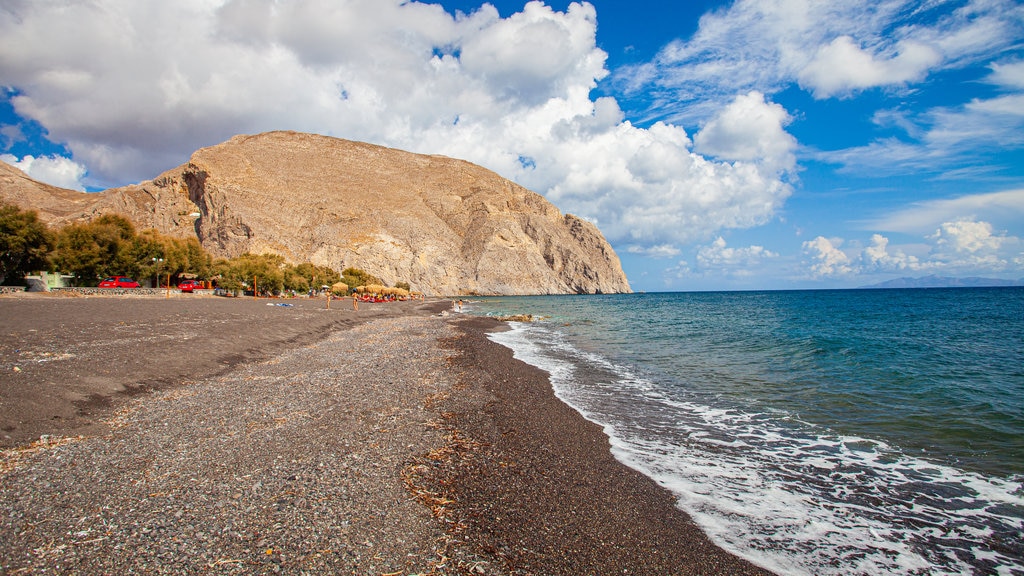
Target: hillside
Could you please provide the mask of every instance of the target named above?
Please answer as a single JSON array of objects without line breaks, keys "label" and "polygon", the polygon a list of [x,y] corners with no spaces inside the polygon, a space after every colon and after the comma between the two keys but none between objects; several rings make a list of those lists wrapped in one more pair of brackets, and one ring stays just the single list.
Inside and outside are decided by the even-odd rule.
[{"label": "hillside", "polygon": [[123,213],[141,229],[152,228],[177,237],[195,236],[213,255],[228,257],[248,252],[280,254],[292,262],[307,261],[339,270],[354,265],[390,283],[404,281],[429,294],[534,294],[630,292],[629,285],[616,254],[593,224],[560,211],[543,197],[474,164],[442,156],[426,156],[368,144],[303,133],[275,132],[236,138],[195,152],[187,163],[140,184],[93,193],[73,192],[34,182],[12,167],[0,165],[0,198],[37,211],[53,227],[109,213]]}]

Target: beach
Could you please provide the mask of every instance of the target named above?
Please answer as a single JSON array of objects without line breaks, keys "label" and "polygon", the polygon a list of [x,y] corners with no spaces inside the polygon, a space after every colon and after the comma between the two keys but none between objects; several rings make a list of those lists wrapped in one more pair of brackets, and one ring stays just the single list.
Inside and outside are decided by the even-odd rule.
[{"label": "beach", "polygon": [[603,432],[553,396],[546,373],[514,359],[510,350],[487,340],[486,332],[503,329],[498,321],[449,312],[449,301],[361,304],[357,312],[347,300],[269,300],[176,295],[172,298],[19,296],[0,298],[4,334],[0,344],[0,495],[6,507],[0,523],[0,573],[105,573],[614,574],[756,574],[765,572],[715,547],[655,482],[614,460]]}]

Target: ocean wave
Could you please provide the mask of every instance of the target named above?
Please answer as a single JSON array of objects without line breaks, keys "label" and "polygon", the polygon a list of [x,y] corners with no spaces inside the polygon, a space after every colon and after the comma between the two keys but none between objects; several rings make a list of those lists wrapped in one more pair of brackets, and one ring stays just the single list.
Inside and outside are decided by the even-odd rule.
[{"label": "ocean wave", "polygon": [[1021,477],[999,478],[962,470],[920,454],[911,454],[883,440],[834,432],[779,409],[751,410],[756,406],[662,382],[595,352],[580,349],[554,324],[512,324],[509,331],[492,334],[490,339],[513,350],[516,357],[549,373],[556,396],[605,429],[617,459],[647,475],[675,494],[679,505],[722,547],[776,572],[788,574],[1024,574],[1024,497]]}]

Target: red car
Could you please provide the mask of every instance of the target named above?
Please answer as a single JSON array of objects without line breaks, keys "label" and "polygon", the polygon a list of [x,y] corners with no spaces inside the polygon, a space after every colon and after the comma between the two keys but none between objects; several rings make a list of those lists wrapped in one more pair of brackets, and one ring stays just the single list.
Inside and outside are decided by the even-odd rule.
[{"label": "red car", "polygon": [[116,276],[112,277],[108,277],[99,283],[99,288],[138,288],[139,284],[131,278],[122,276]]},{"label": "red car", "polygon": [[197,289],[204,289],[202,282],[195,280],[184,280],[177,286],[181,291],[190,293]]}]

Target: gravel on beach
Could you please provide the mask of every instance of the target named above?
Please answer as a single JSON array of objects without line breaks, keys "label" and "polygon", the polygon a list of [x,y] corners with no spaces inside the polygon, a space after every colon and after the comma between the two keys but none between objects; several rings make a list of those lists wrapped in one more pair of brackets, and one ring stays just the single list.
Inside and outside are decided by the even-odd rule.
[{"label": "gravel on beach", "polygon": [[[342,300],[326,311],[324,301],[302,300],[287,308],[210,297],[205,300],[0,298],[5,321],[0,349],[0,423],[10,447],[0,455],[0,573],[143,574],[751,574],[764,572],[712,545],[656,483],[613,460],[604,434],[554,397],[544,373],[512,359],[508,350],[487,340],[485,330],[501,329],[496,321],[443,313],[445,302],[364,305],[356,312]],[[168,356],[158,367],[143,361],[162,351]]]}]

